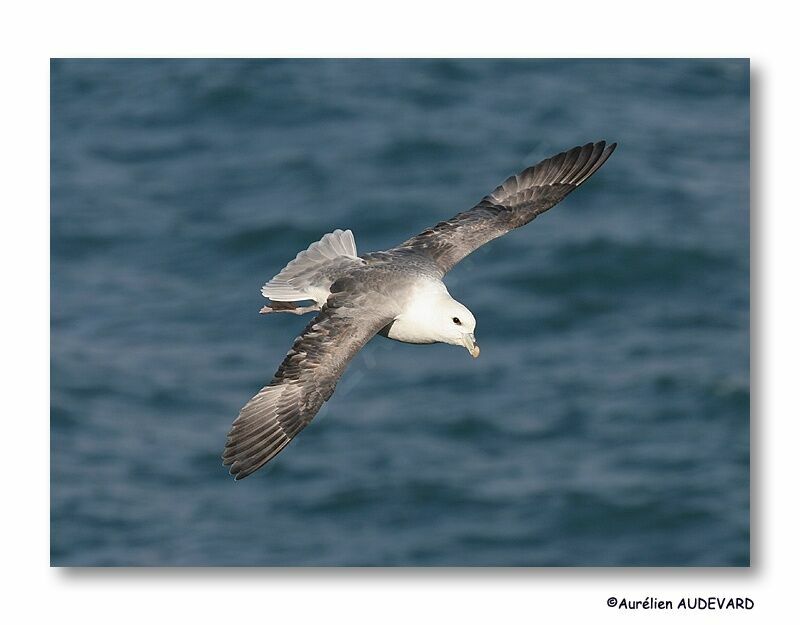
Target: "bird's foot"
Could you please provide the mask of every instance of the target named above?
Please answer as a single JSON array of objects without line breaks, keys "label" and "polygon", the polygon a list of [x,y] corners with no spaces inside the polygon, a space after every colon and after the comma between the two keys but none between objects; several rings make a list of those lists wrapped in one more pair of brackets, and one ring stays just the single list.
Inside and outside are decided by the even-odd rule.
[{"label": "bird's foot", "polygon": [[274,312],[286,312],[298,315],[302,315],[308,312],[318,311],[321,309],[319,305],[314,305],[303,307],[298,306],[296,304],[289,302],[270,302],[270,306],[263,306],[258,313],[263,314],[268,314]]}]

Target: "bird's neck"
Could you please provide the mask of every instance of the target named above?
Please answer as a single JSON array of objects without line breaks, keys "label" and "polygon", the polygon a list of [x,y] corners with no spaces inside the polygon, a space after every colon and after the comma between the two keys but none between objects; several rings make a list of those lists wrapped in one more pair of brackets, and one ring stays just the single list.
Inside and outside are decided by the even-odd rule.
[{"label": "bird's neck", "polygon": [[434,343],[443,341],[440,330],[441,318],[440,308],[453,301],[443,283],[430,282],[424,284],[415,290],[408,299],[402,311],[388,328],[387,337],[402,342],[420,344]]}]

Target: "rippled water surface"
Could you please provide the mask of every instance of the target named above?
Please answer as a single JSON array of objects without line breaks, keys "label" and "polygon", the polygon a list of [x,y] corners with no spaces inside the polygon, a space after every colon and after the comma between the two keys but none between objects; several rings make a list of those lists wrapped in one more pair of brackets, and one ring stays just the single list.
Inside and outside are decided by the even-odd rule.
[{"label": "rippled water surface", "polygon": [[[745,61],[55,61],[52,65],[52,329],[51,442],[52,563],[58,565],[747,565],[749,561],[749,68]],[[482,354],[476,361],[457,347],[403,345],[377,337],[357,356],[319,416],[268,468],[239,483],[232,482],[219,460],[226,433],[242,404],[268,380],[307,319],[289,315],[259,316],[260,286],[308,244],[335,228],[353,228],[360,251],[386,248],[474,203],[510,174],[573,145],[603,138],[620,142],[617,152],[590,182],[536,222],[486,246],[457,267],[446,280],[452,294],[476,314]]]}]

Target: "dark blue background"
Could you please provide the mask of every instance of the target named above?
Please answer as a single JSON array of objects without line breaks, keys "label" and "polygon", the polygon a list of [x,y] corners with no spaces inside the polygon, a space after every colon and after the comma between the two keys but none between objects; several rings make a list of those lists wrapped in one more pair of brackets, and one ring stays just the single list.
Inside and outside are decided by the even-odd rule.
[{"label": "dark blue background", "polygon": [[[749,69],[747,61],[70,61],[52,62],[52,563],[56,565],[307,564],[346,565],[748,565],[749,561],[749,189]],[[482,355],[475,361],[454,346],[405,346],[378,337],[356,358],[318,418],[267,469],[238,484],[230,480],[219,460],[226,432],[242,404],[268,380],[307,319],[288,315],[260,317],[260,286],[307,245],[335,228],[352,228],[361,252],[386,248],[476,202],[506,176],[566,148],[599,138],[620,142],[617,152],[590,182],[538,221],[481,249],[448,276],[449,291],[476,314]]]}]

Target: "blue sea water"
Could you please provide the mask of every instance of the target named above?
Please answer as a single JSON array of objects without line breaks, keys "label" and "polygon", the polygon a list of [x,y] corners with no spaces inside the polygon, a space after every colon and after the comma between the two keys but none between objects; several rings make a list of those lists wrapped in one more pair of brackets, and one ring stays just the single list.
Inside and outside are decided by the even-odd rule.
[{"label": "blue sea water", "polygon": [[[448,61],[54,60],[51,67],[51,563],[60,565],[749,565],[749,64],[741,60]],[[239,409],[270,377],[307,319],[289,315],[260,316],[260,286],[310,243],[336,228],[352,228],[361,252],[385,249],[477,202],[507,176],[568,147],[600,139],[620,142],[616,153],[592,180],[535,222],[482,248],[448,275],[447,286],[478,318],[479,360],[452,346],[410,346],[377,337],[356,357],[321,414],[265,470],[235,484],[220,463],[225,436]]]}]

